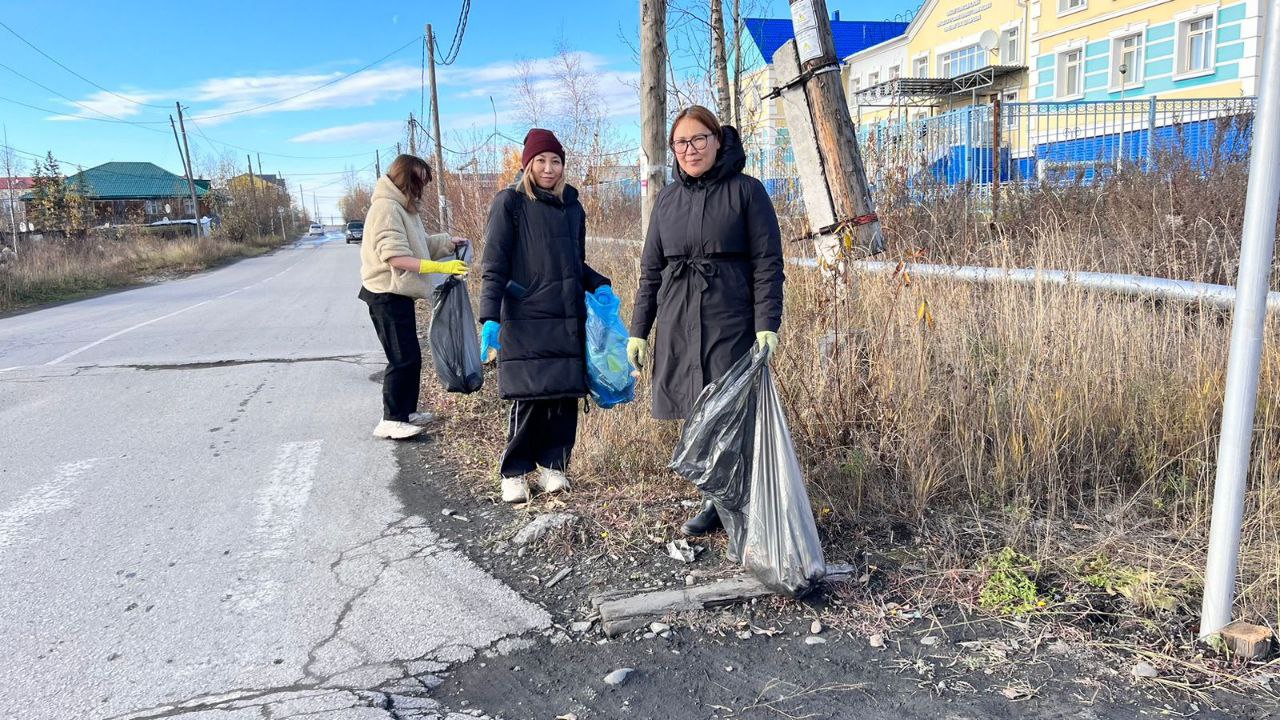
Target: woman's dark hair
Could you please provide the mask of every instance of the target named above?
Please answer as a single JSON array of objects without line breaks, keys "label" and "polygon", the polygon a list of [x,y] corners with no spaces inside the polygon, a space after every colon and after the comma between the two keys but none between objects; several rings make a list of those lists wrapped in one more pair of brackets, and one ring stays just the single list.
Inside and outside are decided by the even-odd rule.
[{"label": "woman's dark hair", "polygon": [[723,142],[723,133],[722,124],[712,111],[702,105],[693,105],[678,113],[671,124],[668,141],[669,147],[674,141],[674,135],[677,125],[684,119],[688,118],[696,121],[703,125],[713,132],[718,142]]},{"label": "woman's dark hair", "polygon": [[426,187],[432,180],[432,171],[427,162],[417,156],[406,154],[401,154],[392,162],[387,171],[386,175],[406,197],[408,210],[412,211],[416,210],[416,203],[422,196]]}]

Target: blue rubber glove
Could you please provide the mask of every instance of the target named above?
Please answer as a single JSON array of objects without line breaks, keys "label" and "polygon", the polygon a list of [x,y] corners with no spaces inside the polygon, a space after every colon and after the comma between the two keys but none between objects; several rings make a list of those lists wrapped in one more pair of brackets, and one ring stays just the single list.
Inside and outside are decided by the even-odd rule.
[{"label": "blue rubber glove", "polygon": [[496,321],[489,320],[484,322],[481,333],[481,340],[480,351],[482,362],[489,363],[496,359],[497,353],[501,348],[499,341],[499,336],[500,324]]},{"label": "blue rubber glove", "polygon": [[597,299],[603,301],[609,299],[617,300],[617,297],[610,285],[602,285],[593,293]]}]

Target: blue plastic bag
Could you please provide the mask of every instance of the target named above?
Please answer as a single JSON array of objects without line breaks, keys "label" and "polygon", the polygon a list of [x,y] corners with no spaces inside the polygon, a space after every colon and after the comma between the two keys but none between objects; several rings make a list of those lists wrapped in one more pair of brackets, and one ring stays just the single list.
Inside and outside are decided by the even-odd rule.
[{"label": "blue plastic bag", "polygon": [[589,391],[592,399],[601,409],[608,409],[634,400],[636,379],[627,356],[627,344],[629,333],[620,316],[620,301],[609,286],[603,286],[594,293],[586,293],[587,316],[586,321],[586,355]]}]

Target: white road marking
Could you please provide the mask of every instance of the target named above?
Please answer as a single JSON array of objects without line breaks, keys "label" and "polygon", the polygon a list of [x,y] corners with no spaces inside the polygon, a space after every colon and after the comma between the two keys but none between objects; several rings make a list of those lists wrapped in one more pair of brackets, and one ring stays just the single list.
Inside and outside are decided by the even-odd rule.
[{"label": "white road marking", "polygon": [[52,480],[29,490],[18,499],[0,512],[0,550],[12,547],[19,543],[28,524],[37,517],[64,509],[71,505],[76,491],[71,486],[99,459],[87,460],[61,465]]},{"label": "white road marking", "polygon": [[302,261],[298,261],[278,273],[243,287],[213,298],[180,309],[162,316],[145,321],[116,332],[76,349],[45,363],[46,366],[58,365],[64,361],[109,341],[133,331],[160,321],[165,320],[215,301],[255,287],[285,274],[298,265]]},{"label": "white road marking", "polygon": [[270,569],[261,567],[262,561],[276,561],[286,557],[302,520],[302,513],[309,500],[323,444],[322,440],[286,443],[279,450],[271,474],[255,495],[257,513],[250,548],[241,555],[241,578],[250,584],[233,592],[233,606],[240,610],[253,610],[272,600],[283,586]]}]

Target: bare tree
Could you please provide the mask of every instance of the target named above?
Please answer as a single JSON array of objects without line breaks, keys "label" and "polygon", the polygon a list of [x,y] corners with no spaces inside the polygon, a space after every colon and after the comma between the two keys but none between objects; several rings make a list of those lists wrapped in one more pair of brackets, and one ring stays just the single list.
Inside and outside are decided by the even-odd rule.
[{"label": "bare tree", "polygon": [[0,219],[0,223],[5,225],[12,240],[15,254],[19,252],[18,241],[18,212],[15,208],[19,191],[14,185],[15,170],[17,165],[16,152],[8,144],[6,128],[4,139],[4,144],[0,149],[0,161],[3,165],[3,171],[6,182],[6,189],[4,197],[6,207],[0,211],[3,215]]},{"label": "bare tree", "polygon": [[716,88],[717,108],[719,116],[723,121],[728,122],[731,116],[731,104],[728,66],[725,41],[725,31],[723,7],[723,0],[711,0],[710,15],[712,55],[712,62]]}]

